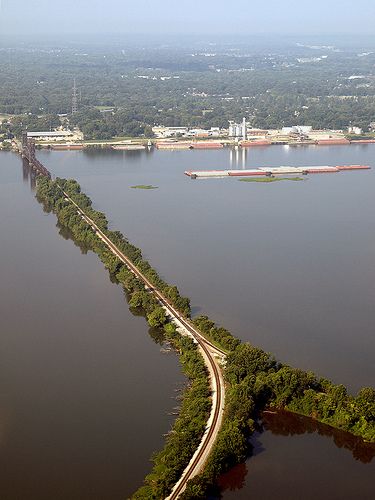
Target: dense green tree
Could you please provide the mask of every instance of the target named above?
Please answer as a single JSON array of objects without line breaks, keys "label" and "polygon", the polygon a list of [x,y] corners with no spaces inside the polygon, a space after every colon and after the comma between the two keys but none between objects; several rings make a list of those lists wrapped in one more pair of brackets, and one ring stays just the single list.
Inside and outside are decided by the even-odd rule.
[{"label": "dense green tree", "polygon": [[149,323],[151,327],[161,327],[165,324],[167,319],[166,316],[164,309],[161,307],[155,307],[153,311],[149,314],[147,318]]}]

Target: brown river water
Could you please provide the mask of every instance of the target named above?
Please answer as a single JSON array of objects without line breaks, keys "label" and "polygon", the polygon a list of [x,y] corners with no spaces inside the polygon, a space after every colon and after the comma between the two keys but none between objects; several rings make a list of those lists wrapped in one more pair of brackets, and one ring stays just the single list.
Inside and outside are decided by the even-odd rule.
[{"label": "brown river water", "polygon": [[[37,154],[54,175],[76,178],[99,210],[106,212],[112,226],[128,236],[167,280],[174,283],[192,300],[194,314],[205,313],[243,339],[274,353],[280,360],[347,385],[352,392],[365,385],[375,385],[375,196],[375,171],[312,176],[303,182],[286,181],[270,184],[241,183],[236,179],[189,180],[182,171],[190,169],[292,165],[328,165],[362,163],[375,166],[375,146],[297,148],[275,147],[237,153],[228,151],[140,152],[41,152]],[[94,254],[83,255],[73,243],[59,235],[54,216],[44,214],[29,188],[29,180],[22,178],[22,163],[15,155],[0,154],[1,271],[0,454],[1,465],[0,490],[7,499],[121,499],[131,494],[148,471],[150,454],[162,446],[162,435],[171,425],[175,391],[184,382],[175,355],[162,353],[149,334],[145,320],[130,314],[121,289],[112,283]],[[346,437],[279,416],[276,422],[265,419],[264,430],[253,438],[254,452],[249,460],[222,478],[223,498],[287,499],[312,498],[374,498],[374,462],[369,451],[347,444]],[[129,188],[138,184],[153,184],[159,188],[148,192]]]},{"label": "brown river water", "polygon": [[1,319],[0,354],[0,499],[5,500],[54,500],[125,499],[138,487],[149,470],[151,454],[162,447],[164,439],[175,417],[168,415],[178,403],[175,399],[184,383],[177,357],[173,353],[163,354],[160,346],[151,338],[145,318],[134,316],[129,310],[121,288],[113,284],[99,259],[92,253],[85,255],[72,242],[59,235],[55,216],[46,214],[22,178],[22,164],[15,155],[0,154],[0,208],[1,246],[0,315]]}]

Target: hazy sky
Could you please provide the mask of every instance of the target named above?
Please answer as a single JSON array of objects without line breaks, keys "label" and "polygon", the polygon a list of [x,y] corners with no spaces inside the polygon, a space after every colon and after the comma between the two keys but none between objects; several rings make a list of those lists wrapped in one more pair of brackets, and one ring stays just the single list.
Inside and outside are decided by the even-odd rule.
[{"label": "hazy sky", "polygon": [[43,34],[74,33],[167,33],[250,34],[254,33],[309,34],[354,33],[375,34],[375,0],[197,0],[47,0],[0,0],[0,32],[4,34],[37,33]]}]

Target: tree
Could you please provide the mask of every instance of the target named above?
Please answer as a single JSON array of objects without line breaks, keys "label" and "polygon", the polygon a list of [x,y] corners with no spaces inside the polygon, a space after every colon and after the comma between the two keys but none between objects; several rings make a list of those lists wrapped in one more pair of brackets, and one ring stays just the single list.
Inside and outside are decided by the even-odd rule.
[{"label": "tree", "polygon": [[159,306],[157,306],[147,317],[150,326],[153,327],[160,327],[164,325],[166,323],[167,319],[165,312],[163,308]]}]

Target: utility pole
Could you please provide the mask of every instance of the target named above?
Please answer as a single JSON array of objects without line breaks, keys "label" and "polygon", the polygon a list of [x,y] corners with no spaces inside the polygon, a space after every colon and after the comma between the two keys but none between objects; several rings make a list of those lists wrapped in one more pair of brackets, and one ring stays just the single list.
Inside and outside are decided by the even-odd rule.
[{"label": "utility pole", "polygon": [[74,78],[73,92],[72,99],[72,114],[76,114],[78,111],[78,96],[76,84],[76,79]]}]

